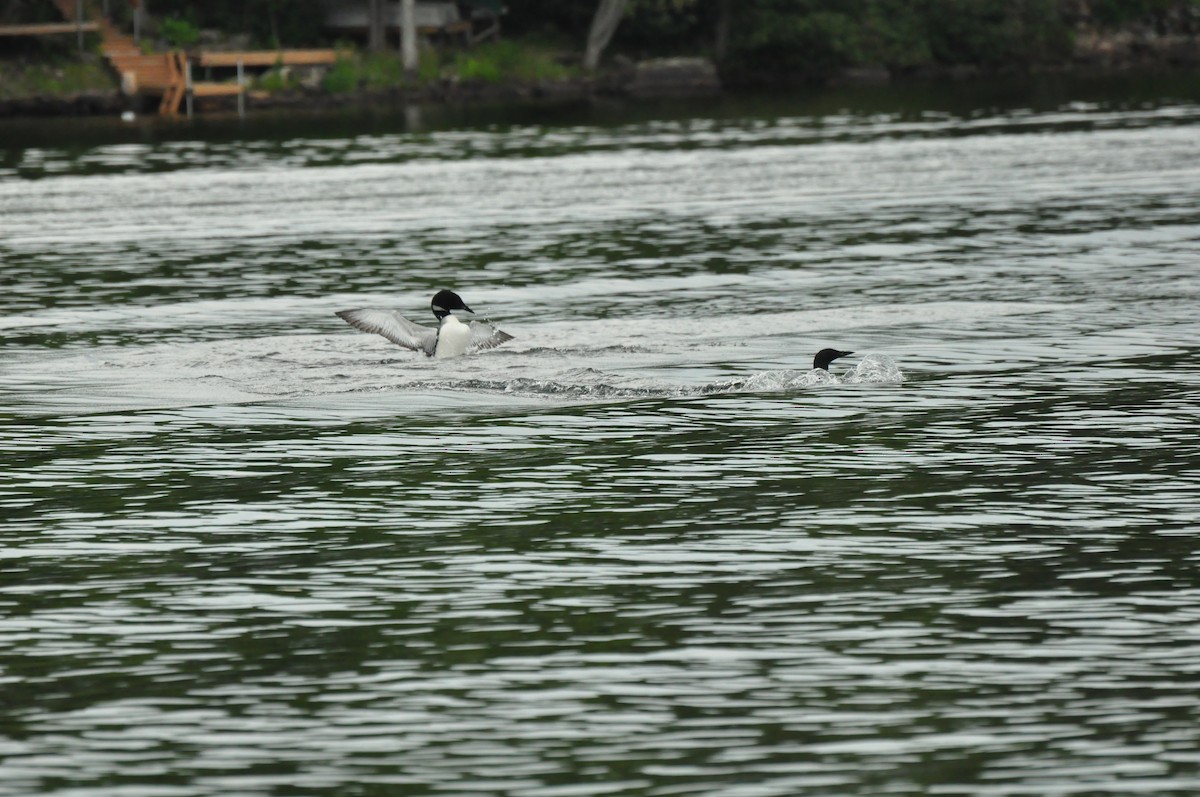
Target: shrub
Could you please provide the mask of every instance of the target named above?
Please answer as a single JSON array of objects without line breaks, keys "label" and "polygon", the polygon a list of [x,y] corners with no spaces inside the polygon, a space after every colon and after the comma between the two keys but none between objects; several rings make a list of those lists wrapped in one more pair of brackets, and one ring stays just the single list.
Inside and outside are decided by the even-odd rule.
[{"label": "shrub", "polygon": [[[325,90],[334,93],[347,93],[361,88],[382,89],[405,85],[408,81],[399,55],[393,51],[387,51],[361,55],[357,54],[341,58],[327,71],[322,84]],[[422,62],[421,73],[425,72],[428,67]],[[433,66],[436,73],[436,61]]]},{"label": "shrub", "polygon": [[501,69],[495,61],[473,55],[467,55],[457,60],[455,65],[458,76],[465,80],[472,80],[490,83],[495,83],[500,81],[502,77]]},{"label": "shrub", "polygon": [[462,79],[493,83],[508,79],[536,81],[566,78],[571,74],[570,70],[555,61],[554,52],[533,41],[516,42],[509,40],[503,40],[482,45],[470,51],[458,53],[449,67],[450,71]]},{"label": "shrub", "polygon": [[761,10],[751,18],[753,23],[736,43],[739,54],[744,63],[754,69],[796,73],[823,74],[840,67],[863,62],[862,27],[853,17],[837,11],[819,11],[803,14],[769,8]]},{"label": "shrub", "polygon": [[261,76],[258,81],[259,88],[269,92],[281,91],[296,87],[297,83],[291,73],[284,68],[276,67],[268,71]]},{"label": "shrub", "polygon": [[354,61],[349,58],[340,58],[327,72],[323,80],[323,86],[326,91],[333,93],[348,93],[358,88],[358,70]]},{"label": "shrub", "polygon": [[382,89],[405,84],[405,76],[401,59],[396,52],[386,52],[369,53],[362,58],[361,63],[360,82],[369,88]]},{"label": "shrub", "polygon": [[184,19],[171,17],[163,19],[160,26],[160,34],[172,47],[185,48],[195,43],[199,38],[199,29],[190,22]]},{"label": "shrub", "polygon": [[0,84],[0,99],[42,95],[55,96],[65,96],[92,91],[114,91],[115,85],[111,73],[99,63],[64,61],[44,64],[10,65],[4,70]]}]

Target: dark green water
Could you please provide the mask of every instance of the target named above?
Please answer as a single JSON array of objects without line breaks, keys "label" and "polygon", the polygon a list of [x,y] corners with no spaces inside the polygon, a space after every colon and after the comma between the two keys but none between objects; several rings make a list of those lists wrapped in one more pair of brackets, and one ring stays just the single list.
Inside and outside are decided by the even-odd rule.
[{"label": "dark green water", "polygon": [[[1200,446],[1200,107],[1187,87],[943,87],[662,107],[460,111],[166,127],[0,125],[0,518],[0,795],[186,797],[244,795],[1190,795],[1200,791]],[[447,286],[516,339],[498,349],[454,360],[430,360],[344,326],[333,311],[377,305],[429,324],[429,296]],[[855,350],[826,376],[808,370],[823,346]]]}]

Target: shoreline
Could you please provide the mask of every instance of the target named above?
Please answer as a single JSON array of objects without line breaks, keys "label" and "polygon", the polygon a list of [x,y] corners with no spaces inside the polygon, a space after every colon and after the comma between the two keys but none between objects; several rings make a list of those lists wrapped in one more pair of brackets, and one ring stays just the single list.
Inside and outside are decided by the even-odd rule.
[{"label": "shoreline", "polygon": [[[675,30],[660,29],[631,13],[629,25],[641,19],[641,34],[610,49],[597,72],[582,71],[585,56],[576,49],[577,36],[545,38],[528,30],[462,50],[452,47],[428,47],[417,70],[405,76],[396,49],[361,49],[346,43],[329,45],[327,29],[314,39],[332,47],[318,60],[277,60],[267,73],[253,71],[270,63],[257,57],[243,85],[205,84],[196,101],[197,112],[228,108],[230,93],[246,98],[246,111],[301,109],[315,111],[407,104],[458,106],[481,104],[692,98],[760,91],[811,91],[848,86],[904,86],[924,82],[960,83],[1053,76],[1084,80],[1133,75],[1187,75],[1200,73],[1200,0],[1167,0],[1153,8],[1129,1],[1102,8],[1074,0],[1056,0],[1033,13],[1004,12],[1005,26],[986,14],[967,15],[950,23],[929,9],[919,10],[883,38],[865,21],[838,13],[777,16],[767,12],[741,20],[753,35],[735,48],[726,34],[710,49],[704,23],[675,18]],[[220,14],[206,16],[210,29],[172,18],[163,19],[192,34],[170,36],[153,26],[139,56],[136,43],[109,21],[95,51],[74,56],[26,48],[24,58],[0,60],[0,119],[124,115],[152,116],[156,110],[155,87],[173,113],[179,106],[185,62],[196,66],[206,53],[248,50],[253,39],[248,31],[230,32],[218,24],[231,22]],[[671,58],[632,54],[655,50],[689,54]],[[801,19],[810,27],[792,30],[780,21]],[[555,17],[565,36],[574,23]],[[997,15],[1003,2],[992,0]]]},{"label": "shoreline", "polygon": [[[316,113],[410,105],[430,105],[452,107],[618,100],[645,101],[730,96],[776,90],[818,90],[845,87],[901,87],[938,83],[967,86],[976,83],[1016,78],[1061,77],[1086,80],[1126,77],[1200,78],[1200,62],[1167,62],[1152,60],[1107,64],[1077,62],[1020,67],[1014,65],[986,68],[969,65],[926,67],[895,72],[882,67],[849,67],[821,80],[784,74],[722,83],[711,63],[700,59],[657,59],[637,64],[627,63],[594,76],[538,81],[450,81],[336,93],[314,88],[297,88],[275,91],[249,90],[246,106],[248,116],[258,111],[299,111]],[[88,91],[65,94],[44,94],[0,99],[0,120],[119,116],[131,111],[143,118],[157,116],[154,102],[124,94],[116,86],[110,91]],[[224,113],[230,103],[222,100],[198,100],[198,117],[217,109]]]}]

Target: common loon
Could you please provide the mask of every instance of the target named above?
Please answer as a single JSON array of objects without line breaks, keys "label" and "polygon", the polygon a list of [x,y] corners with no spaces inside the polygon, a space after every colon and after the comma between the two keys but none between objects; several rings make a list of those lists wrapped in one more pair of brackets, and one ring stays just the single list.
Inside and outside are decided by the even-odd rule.
[{"label": "common loon", "polygon": [[838,358],[853,354],[853,351],[841,351],[830,348],[820,350],[815,356],[813,363],[813,369],[827,370],[832,361]]},{"label": "common loon", "polygon": [[431,310],[439,323],[437,328],[426,327],[410,321],[394,311],[368,308],[340,311],[335,314],[359,330],[378,334],[400,346],[422,352],[431,357],[446,358],[497,347],[514,337],[487,324],[475,321],[465,325],[453,314],[454,310],[475,314],[457,294],[449,290],[441,290],[432,297]]}]

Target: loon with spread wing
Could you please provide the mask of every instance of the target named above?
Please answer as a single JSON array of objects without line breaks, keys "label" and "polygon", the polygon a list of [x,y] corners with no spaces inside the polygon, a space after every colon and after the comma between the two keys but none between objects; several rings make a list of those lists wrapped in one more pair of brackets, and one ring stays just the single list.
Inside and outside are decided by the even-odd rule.
[{"label": "loon with spread wing", "polygon": [[438,322],[437,328],[423,326],[410,321],[394,311],[368,308],[340,311],[335,314],[359,330],[377,334],[400,346],[422,352],[431,357],[444,358],[495,348],[514,337],[486,323],[475,321],[465,324],[454,315],[455,310],[475,314],[457,294],[449,290],[440,290],[431,300],[431,310]]}]

